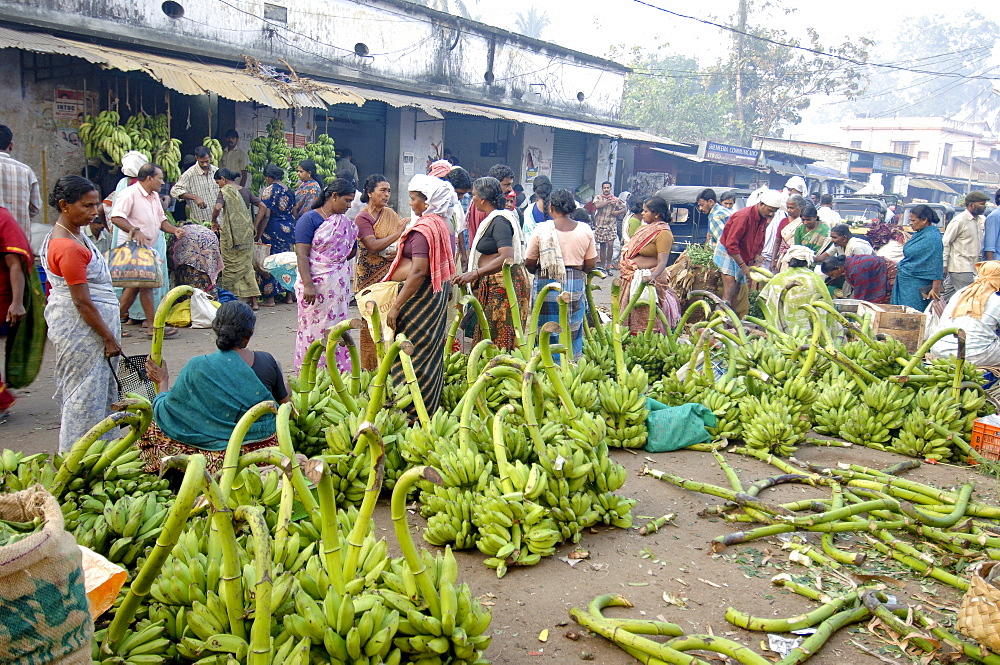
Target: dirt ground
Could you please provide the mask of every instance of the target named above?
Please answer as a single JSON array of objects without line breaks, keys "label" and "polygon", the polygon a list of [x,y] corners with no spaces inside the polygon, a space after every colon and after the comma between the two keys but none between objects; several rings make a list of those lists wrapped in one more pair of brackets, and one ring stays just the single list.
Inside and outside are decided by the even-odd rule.
[{"label": "dirt ground", "polygon": [[[568,610],[573,606],[584,608],[598,594],[621,593],[633,603],[635,608],[608,610],[609,616],[662,618],[680,624],[687,632],[728,636],[760,652],[765,635],[732,628],[723,618],[728,605],[761,617],[790,617],[815,608],[816,604],[772,585],[771,577],[782,572],[821,578],[829,590],[835,578],[827,572],[790,563],[777,538],[764,539],[712,555],[708,543],[713,537],[740,529],[738,525],[697,517],[697,512],[718,501],[637,474],[643,465],[702,481],[727,486],[725,478],[710,454],[686,451],[658,454],[617,450],[611,455],[629,470],[629,479],[620,492],[636,500],[636,527],[655,517],[674,512],[676,520],[653,535],[641,537],[636,529],[624,530],[601,527],[585,535],[580,545],[564,545],[538,565],[527,569],[512,568],[500,581],[484,564],[478,551],[457,553],[462,577],[486,603],[492,603],[494,640],[486,655],[496,665],[522,665],[526,663],[572,663],[584,660],[606,665],[623,665],[637,661],[601,638],[588,636],[569,619]],[[53,394],[51,354],[35,384],[20,394],[9,421],[0,427],[0,447],[33,452],[56,450],[60,415]],[[903,599],[918,594],[933,603],[956,606],[961,598],[953,589],[903,573],[864,543],[863,537],[838,537],[837,545],[850,548],[870,554],[864,572],[888,575],[902,581],[906,590],[890,590]],[[261,310],[251,347],[272,352],[287,372],[291,369],[295,323],[294,304]],[[1000,489],[995,481],[965,468],[926,465],[905,476],[947,488],[972,479],[978,500],[996,503]],[[811,661],[818,664],[875,663],[880,659],[859,651],[851,639],[876,650],[885,645],[854,627],[840,631]],[[902,460],[899,456],[867,449],[806,446],[800,450],[799,459],[825,465],[847,462],[882,467]],[[214,337],[209,330],[185,330],[164,344],[164,355],[174,377],[187,358],[214,350]],[[765,464],[736,455],[725,456],[746,484],[777,472]],[[777,502],[830,495],[823,491],[790,484],[766,491],[763,498]],[[398,555],[385,496],[376,511],[375,524]],[[133,337],[122,341],[126,355],[148,353],[149,344],[137,327],[127,327]],[[573,566],[559,559],[580,548],[591,556]],[[664,593],[682,600],[685,609],[665,602]],[[413,515],[414,533],[419,543],[420,517]],[[550,632],[547,643],[537,639],[544,628]],[[564,636],[569,630],[582,636],[576,642]],[[908,662],[896,654],[884,662]],[[609,288],[600,297],[607,303]]]}]

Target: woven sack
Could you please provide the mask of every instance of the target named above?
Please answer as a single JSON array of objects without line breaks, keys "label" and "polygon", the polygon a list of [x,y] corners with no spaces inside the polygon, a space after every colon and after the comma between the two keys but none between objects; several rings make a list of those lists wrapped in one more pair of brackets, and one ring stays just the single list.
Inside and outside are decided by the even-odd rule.
[{"label": "woven sack", "polygon": [[963,599],[957,617],[957,628],[960,633],[978,642],[994,652],[1000,652],[1000,589],[985,579],[998,562],[986,562],[973,571],[970,582],[970,586]]},{"label": "woven sack", "polygon": [[39,530],[0,549],[0,662],[12,665],[56,664],[61,665],[90,665],[93,624],[88,608],[81,553],[73,536],[64,530],[64,519],[57,500],[40,485],[20,492],[0,495],[0,519],[17,522],[27,522],[41,516],[45,521]]}]

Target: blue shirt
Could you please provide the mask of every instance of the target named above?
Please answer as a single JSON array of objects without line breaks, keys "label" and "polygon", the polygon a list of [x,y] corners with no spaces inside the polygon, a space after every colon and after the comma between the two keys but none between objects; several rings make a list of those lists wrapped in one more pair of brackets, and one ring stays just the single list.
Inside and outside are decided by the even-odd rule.
[{"label": "blue shirt", "polygon": [[1000,244],[1000,207],[986,217],[983,247],[983,251],[996,253]]},{"label": "blue shirt", "polygon": [[326,221],[322,214],[315,210],[310,210],[299,217],[296,223],[295,230],[295,242],[298,243],[311,245],[316,231]]}]

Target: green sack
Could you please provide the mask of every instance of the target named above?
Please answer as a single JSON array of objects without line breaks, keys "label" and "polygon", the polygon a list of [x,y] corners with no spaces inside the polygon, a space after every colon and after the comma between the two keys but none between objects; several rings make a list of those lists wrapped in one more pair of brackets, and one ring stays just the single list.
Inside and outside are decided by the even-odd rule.
[{"label": "green sack", "polygon": [[8,386],[15,389],[26,387],[34,381],[41,367],[47,334],[47,329],[44,314],[46,300],[37,270],[22,258],[22,265],[27,276],[24,292],[25,317],[9,329],[5,345],[5,366],[2,378]]},{"label": "green sack", "polygon": [[698,443],[710,442],[711,436],[705,427],[713,427],[718,423],[714,413],[702,404],[690,403],[675,407],[669,406],[647,398],[649,413],[647,420],[648,438],[644,449],[649,452],[667,452],[682,449]]}]

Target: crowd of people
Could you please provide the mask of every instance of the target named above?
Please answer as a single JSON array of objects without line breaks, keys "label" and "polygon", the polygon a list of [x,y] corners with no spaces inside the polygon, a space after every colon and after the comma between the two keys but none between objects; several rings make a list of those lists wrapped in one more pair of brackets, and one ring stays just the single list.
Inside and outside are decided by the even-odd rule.
[{"label": "crowd of people", "polygon": [[[154,468],[158,457],[188,449],[219,452],[240,413],[263,398],[288,399],[282,370],[272,355],[248,350],[257,308],[283,302],[297,305],[294,368],[298,372],[309,346],[350,315],[352,300],[370,323],[358,333],[362,367],[377,366],[376,322],[413,343],[411,359],[427,409],[433,413],[441,401],[449,313],[466,292],[481,303],[482,317],[470,306],[461,321],[459,342],[467,348],[488,335],[501,350],[519,345],[534,298],[542,296],[539,324],[559,320],[560,301],[568,303],[572,356],[580,356],[587,313],[586,278],[596,268],[621,274],[620,307],[629,309],[625,322],[632,334],[676,324],[681,313],[668,268],[675,243],[670,222],[678,217],[662,197],[615,196],[610,181],[586,205],[541,174],[532,181],[530,195],[514,183],[514,170],[500,163],[475,180],[463,167],[441,159],[403,185],[411,214],[401,215],[390,207],[393,183],[381,173],[360,180],[348,150],[343,151],[335,177],[323,184],[311,159],[295,164],[299,184],[293,189],[284,185],[284,165],[267,164],[259,197],[247,187],[249,163],[234,131],[227,132],[221,167],[203,146],[193,152],[194,161],[167,191],[161,168],[134,151],[122,158],[120,183],[104,198],[93,181],[80,175],[60,178],[47,199],[59,218],[32,253],[30,217],[39,210],[41,193],[30,169],[10,158],[11,131],[0,125],[0,191],[9,209],[0,207],[0,242],[5,269],[0,272],[0,309],[8,326],[24,317],[25,280],[37,257],[50,289],[44,315],[55,356],[56,397],[62,403],[61,451],[106,415],[118,397],[117,360],[130,323],[139,322],[151,337],[155,308],[170,285],[188,284],[225,301],[215,319],[218,352],[189,361],[170,388],[166,366],[148,361],[146,371],[162,390],[153,403],[155,423],[142,444],[144,459]],[[763,274],[770,280],[760,294],[766,319],[784,329],[811,324],[802,303],[846,297],[925,310],[932,302],[952,295],[938,321],[968,328],[972,362],[1000,359],[995,330],[1000,316],[1000,261],[982,262],[985,194],[968,193],[965,210],[941,233],[935,212],[925,204],[913,207],[896,253],[883,256],[842,222],[825,195],[816,205],[797,176],[782,191],[761,188],[738,210],[734,192],[701,191],[696,206],[707,217],[706,242],[714,245],[714,264],[721,273],[722,297],[745,316],[750,283]],[[152,249],[160,282],[141,288],[116,289],[109,269],[108,250],[131,242]],[[297,276],[292,289],[264,270],[257,254],[260,245],[294,258]],[[264,446],[274,434],[274,421],[264,418],[247,440]],[[328,361],[348,370],[348,349],[342,344]],[[0,419],[14,401],[0,383]],[[392,373],[403,380],[399,362]],[[950,352],[943,340],[935,350]]]}]

